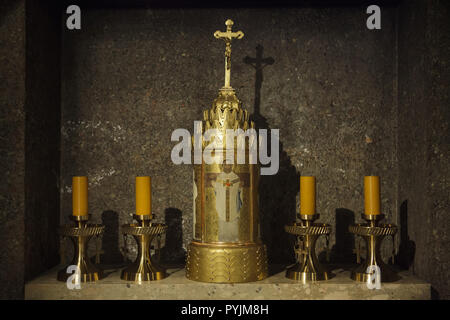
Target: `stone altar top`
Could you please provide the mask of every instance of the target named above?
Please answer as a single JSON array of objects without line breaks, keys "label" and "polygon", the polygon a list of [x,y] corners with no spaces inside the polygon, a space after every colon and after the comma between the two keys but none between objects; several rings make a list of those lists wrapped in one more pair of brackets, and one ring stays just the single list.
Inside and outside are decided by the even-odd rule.
[{"label": "stone altar top", "polygon": [[400,272],[401,279],[392,283],[382,283],[379,290],[369,290],[365,284],[350,280],[350,272],[343,269],[336,269],[332,271],[336,276],[330,280],[304,284],[285,278],[285,269],[261,281],[236,284],[203,283],[189,280],[185,277],[185,270],[181,268],[168,270],[169,276],[163,280],[146,282],[141,284],[120,280],[120,269],[113,269],[106,271],[111,273],[104,279],[95,283],[81,283],[81,290],[68,290],[65,283],[56,281],[56,268],[27,283],[25,287],[25,299],[47,299],[51,300],[62,299],[77,299],[100,300],[104,299],[123,300],[131,299],[154,300],[162,299],[167,300],[208,300],[212,299],[235,300],[251,300],[255,299],[278,300],[392,300],[403,299],[407,300],[430,299],[431,295],[430,285],[414,276],[409,272]]}]

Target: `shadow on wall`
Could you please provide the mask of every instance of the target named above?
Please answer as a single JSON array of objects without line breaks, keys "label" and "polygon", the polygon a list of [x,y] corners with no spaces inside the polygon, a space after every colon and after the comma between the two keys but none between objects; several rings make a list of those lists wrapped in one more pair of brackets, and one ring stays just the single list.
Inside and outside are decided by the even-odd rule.
[{"label": "shadow on wall", "polygon": [[398,253],[395,257],[395,261],[397,265],[401,268],[406,270],[413,266],[414,259],[416,247],[414,242],[409,238],[408,231],[408,201],[406,200],[401,203],[400,209],[400,241]]},{"label": "shadow on wall", "polygon": [[[299,182],[299,174],[296,170],[280,142],[280,165],[278,173],[274,175],[261,176],[259,186],[259,210],[261,237],[263,242],[267,247],[269,267],[269,274],[273,274],[285,268],[281,264],[290,264],[295,262],[293,247],[293,239],[284,230],[284,226],[295,221],[296,205],[296,198]],[[244,63],[253,67],[255,71],[255,85],[254,112],[251,116],[251,120],[255,123],[256,129],[270,129],[267,120],[260,114],[261,89],[263,81],[263,70],[266,66],[273,65],[275,61],[272,57],[263,58],[263,53],[264,49],[262,45],[257,45],[256,50],[256,55],[254,58],[247,56],[244,59]],[[268,150],[271,151],[270,138],[268,134]],[[275,270],[275,265],[280,265],[280,270]]]},{"label": "shadow on wall", "polygon": [[123,265],[125,261],[123,256],[119,248],[119,234],[120,230],[119,223],[119,215],[116,211],[108,210],[102,213],[102,223],[105,227],[104,233],[102,237],[102,253],[100,259],[101,264],[112,265]]},{"label": "shadow on wall", "polygon": [[336,225],[334,229],[335,237],[336,241],[331,250],[330,257],[330,264],[337,264],[346,266],[349,265],[354,265],[356,262],[356,255],[354,251],[355,245],[355,235],[349,232],[349,226],[355,224],[355,213],[349,209],[343,208],[337,208],[335,211],[335,217]]},{"label": "shadow on wall", "polygon": [[[400,240],[399,249],[394,261],[397,266],[404,270],[409,270],[411,267],[414,274],[414,260],[416,251],[416,247],[415,242],[410,239],[408,232],[408,200],[404,200],[401,204],[400,209]],[[431,290],[431,300],[440,300],[439,292],[432,285]]]},{"label": "shadow on wall", "polygon": [[186,256],[186,252],[182,246],[183,242],[182,219],[182,211],[176,208],[165,208],[165,223],[167,226],[167,230],[165,236],[165,246],[161,250],[161,262],[165,265],[179,265],[185,263]]}]

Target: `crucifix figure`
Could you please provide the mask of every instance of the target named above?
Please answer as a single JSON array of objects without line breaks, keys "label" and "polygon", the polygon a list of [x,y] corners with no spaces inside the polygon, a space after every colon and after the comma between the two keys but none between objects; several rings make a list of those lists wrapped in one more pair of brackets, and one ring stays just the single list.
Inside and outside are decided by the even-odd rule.
[{"label": "crucifix figure", "polygon": [[234,23],[232,20],[228,19],[225,23],[227,27],[226,32],[216,31],[213,36],[218,39],[222,39],[226,42],[225,57],[225,81],[224,88],[231,89],[230,83],[231,61],[231,42],[234,38],[238,39],[242,39],[244,35],[243,31],[233,32],[231,30]]}]

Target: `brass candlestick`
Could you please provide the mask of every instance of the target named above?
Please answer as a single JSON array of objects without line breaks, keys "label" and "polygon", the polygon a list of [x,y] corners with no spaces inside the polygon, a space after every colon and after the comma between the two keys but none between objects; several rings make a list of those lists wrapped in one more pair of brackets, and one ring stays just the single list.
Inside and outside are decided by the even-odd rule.
[{"label": "brass candlestick", "polygon": [[[70,238],[74,245],[74,256],[70,265],[76,265],[79,272],[75,272],[75,283],[84,282],[92,282],[103,278],[103,271],[95,264],[91,262],[88,256],[88,243],[93,236],[99,237],[104,231],[104,226],[100,224],[86,224],[91,215],[85,216],[72,216],[71,214],[70,219],[76,222],[76,226],[64,225],[59,228],[59,233],[63,238],[68,237]],[[74,273],[67,273],[68,266],[58,272],[57,276],[57,280],[62,281],[66,281]],[[99,251],[97,247],[96,258],[96,263],[98,263]]]},{"label": "brass candlestick", "polygon": [[[351,274],[351,278],[356,281],[370,283],[374,277],[373,272],[378,267],[381,274],[380,282],[391,282],[399,279],[398,275],[387,266],[382,260],[380,252],[381,244],[385,236],[394,236],[397,231],[397,226],[393,224],[381,224],[378,222],[385,218],[383,214],[375,215],[370,215],[362,214],[362,218],[367,221],[367,223],[351,225],[348,230],[354,234],[362,237],[366,243],[366,260],[356,268]],[[357,261],[359,264],[359,250],[357,250]]]},{"label": "brass candlestick", "polygon": [[327,224],[314,223],[314,220],[318,219],[319,215],[315,214],[316,215],[300,215],[301,223],[296,222],[292,225],[285,226],[285,231],[296,236],[297,238],[297,244],[295,248],[296,253],[297,263],[286,271],[286,277],[294,280],[298,280],[304,282],[308,281],[327,280],[333,275],[324,269],[319,262],[315,250],[316,242],[319,236],[324,235],[328,236],[331,232],[331,226]]},{"label": "brass candlestick", "polygon": [[133,236],[138,244],[138,255],[134,263],[133,263],[122,271],[121,275],[121,279],[129,281],[134,281],[139,282],[144,281],[161,280],[167,276],[165,269],[160,266],[152,259],[150,250],[151,248],[151,243],[155,236],[159,235],[165,232],[167,228],[165,224],[151,223],[152,216],[148,215],[133,215],[134,219],[138,221],[138,224],[126,224],[122,226],[122,232]]}]

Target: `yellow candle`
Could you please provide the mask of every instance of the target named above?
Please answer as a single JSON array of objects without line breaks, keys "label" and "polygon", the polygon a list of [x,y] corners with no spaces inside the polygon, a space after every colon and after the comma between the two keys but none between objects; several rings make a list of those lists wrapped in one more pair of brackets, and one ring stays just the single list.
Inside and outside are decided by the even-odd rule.
[{"label": "yellow candle", "polygon": [[300,176],[300,215],[311,215],[315,214],[316,197],[315,176]]},{"label": "yellow candle", "polygon": [[379,176],[364,176],[364,183],[365,205],[365,215],[376,215],[380,214],[380,193]]},{"label": "yellow candle", "polygon": [[151,178],[148,176],[142,176],[140,177],[136,177],[136,215],[151,215]]},{"label": "yellow candle", "polygon": [[73,213],[74,216],[88,216],[88,180],[86,176],[74,176],[72,179],[72,191]]}]

